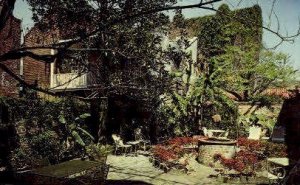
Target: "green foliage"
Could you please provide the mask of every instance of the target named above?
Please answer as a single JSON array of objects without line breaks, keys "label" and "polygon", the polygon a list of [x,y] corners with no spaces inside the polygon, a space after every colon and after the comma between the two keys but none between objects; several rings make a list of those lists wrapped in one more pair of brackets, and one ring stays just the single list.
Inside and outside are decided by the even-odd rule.
[{"label": "green foliage", "polygon": [[30,138],[29,137],[28,143],[32,149],[33,155],[38,156],[39,156],[42,158],[47,158],[51,161],[54,162],[58,162],[59,160],[59,154],[60,154],[62,150],[62,146],[60,144],[59,139],[57,133],[53,131],[48,130],[46,131],[41,133]]},{"label": "green foliage", "polygon": [[[12,165],[16,167],[29,166],[35,166],[35,161],[46,158],[52,163],[55,163],[63,159],[73,158],[80,155],[81,149],[83,149],[73,145],[69,137],[72,129],[78,131],[79,134],[84,135],[83,141],[90,138],[85,130],[81,130],[75,125],[77,124],[85,128],[83,118],[85,118],[89,115],[84,113],[89,110],[89,107],[82,103],[67,98],[52,102],[39,99],[28,99],[30,98],[17,99],[2,97],[1,100],[2,105],[5,105],[8,109],[8,124],[13,125],[17,131],[17,135],[14,136],[16,141],[17,147],[12,149],[11,160]],[[74,124],[70,124],[70,120],[73,120]],[[25,158],[23,160],[21,154],[24,154]]]},{"label": "green foliage", "polygon": [[277,87],[287,87],[291,85],[291,81],[294,81],[296,76],[296,71],[291,65],[289,60],[289,56],[283,53],[275,53],[271,51],[262,51],[260,54],[260,60],[259,65],[254,69],[256,70],[258,74],[256,75],[260,77],[263,84],[262,86],[267,86],[268,83],[271,83],[272,86]]},{"label": "green foliage", "polygon": [[295,70],[289,65],[288,56],[281,53],[275,53],[271,51],[262,50],[261,38],[262,36],[262,21],[261,10],[259,6],[232,11],[230,11],[227,5],[221,5],[216,15],[197,18],[187,20],[187,27],[191,27],[191,35],[198,35],[199,41],[199,45],[198,49],[201,54],[199,58],[203,72],[207,74],[207,79],[217,87],[229,94],[239,101],[252,101],[259,100],[267,104],[271,100],[261,96],[263,91],[268,88],[273,87],[287,87],[291,82],[295,81]]},{"label": "green foliage", "polygon": [[26,150],[23,148],[17,148],[11,152],[10,157],[10,163],[12,167],[12,168],[16,169],[21,168],[25,168],[31,165],[32,161],[32,159],[30,151]]},{"label": "green foliage", "polygon": [[[201,73],[196,75],[196,84],[189,81],[179,80],[182,87],[186,87],[184,93],[178,94],[172,93],[171,103],[167,104],[172,107],[165,109],[172,112],[168,117],[177,130],[184,130],[187,125],[194,125],[188,128],[191,130],[198,130],[198,125],[216,128],[235,128],[237,116],[237,107],[233,99],[228,97],[228,93],[232,91],[237,95],[241,92],[249,90],[249,77],[254,71],[253,67],[257,64],[258,58],[257,56],[260,50],[261,45],[262,25],[261,11],[258,6],[234,11],[230,11],[228,5],[222,5],[216,15],[186,20],[188,31],[192,36],[197,35],[199,44],[198,47],[199,56],[198,63],[195,67],[201,69]],[[222,120],[220,124],[213,123],[211,117],[216,114],[221,115]],[[181,75],[173,75],[173,77],[192,76],[188,72],[181,68]],[[176,83],[178,84],[178,78],[174,78]],[[179,74],[177,70],[175,74]],[[184,133],[184,131],[178,133]]]},{"label": "green foliage", "polygon": [[[190,69],[196,68],[193,63],[181,62],[182,64],[177,68],[169,73],[173,77],[171,82],[175,88],[165,94],[163,100],[164,100],[160,110],[162,114],[168,124],[164,125],[167,133],[168,133],[172,136],[186,136],[196,134],[198,134],[199,126],[206,126],[218,128],[222,128],[233,127],[234,125],[237,113],[237,108],[233,101],[227,97],[221,89],[219,89],[213,76],[207,76],[203,73],[199,74]],[[213,125],[211,117],[216,114],[221,114],[222,119],[222,123],[218,125]],[[207,102],[211,102],[211,104],[207,106]],[[189,65],[193,67],[186,67]],[[181,74],[179,75],[173,75],[175,74]]]},{"label": "green foliage", "polygon": [[[60,115],[59,118],[60,123],[66,128],[66,130],[67,134],[73,137],[74,141],[83,147],[86,146],[86,143],[85,143],[83,138],[84,136],[89,139],[88,142],[91,142],[95,140],[93,136],[86,130],[80,127],[80,125],[84,126],[83,124],[85,119],[91,116],[90,115],[89,113],[84,113],[77,117],[73,120],[66,121],[64,115]],[[80,132],[81,134],[81,135],[79,134]]]},{"label": "green foliage", "polygon": [[[262,21],[261,10],[259,6],[255,6],[250,8],[244,8],[240,10],[230,11],[227,5],[221,5],[216,15],[197,18],[187,19],[187,26],[191,35],[198,36],[199,40],[199,50],[204,57],[204,60],[213,56],[221,54],[223,49],[227,46],[238,44],[243,47],[244,43],[255,43],[259,48],[261,43],[262,33]],[[255,51],[259,51],[258,47]]]},{"label": "green foliage", "polygon": [[102,160],[107,158],[105,157],[113,151],[113,147],[109,145],[102,145],[98,143],[99,144],[91,144],[87,146],[86,145],[86,150],[87,154],[91,160]]},{"label": "green foliage", "polygon": [[241,135],[248,136],[249,132],[249,127],[253,125],[254,123],[259,125],[263,128],[268,129],[269,133],[272,133],[272,131],[277,121],[277,118],[279,114],[281,108],[279,107],[268,107],[257,105],[258,107],[256,110],[248,114],[244,115],[239,115],[238,122],[240,125],[240,129],[239,131]]},{"label": "green foliage", "polygon": [[176,12],[173,18],[173,22],[176,27],[181,28],[185,28],[185,21],[184,21],[185,19],[183,15],[181,10],[180,10],[176,11]]},{"label": "green foliage", "polygon": [[[172,91],[169,98],[162,109],[168,121],[179,135],[188,132],[185,130],[197,130],[196,125],[201,124],[202,126],[222,128],[235,128],[237,117],[237,106],[235,100],[255,103],[259,102],[261,107],[265,106],[270,108],[273,103],[279,103],[280,99],[268,96],[262,92],[271,87],[285,87],[293,80],[295,72],[288,62],[288,57],[281,53],[275,53],[270,51],[262,50],[261,39],[262,41],[262,19],[261,10],[259,6],[239,10],[231,11],[227,5],[222,5],[216,15],[186,20],[186,26],[190,35],[197,35],[199,40],[198,50],[200,53],[197,65],[193,67],[202,69],[200,74],[193,74],[188,69],[184,67],[182,58],[181,64],[173,71],[170,74],[177,89]],[[274,123],[274,118],[264,118],[258,115],[262,124],[270,129]],[[211,115],[220,114],[222,119],[221,124],[217,125],[212,122]],[[176,24],[183,21],[179,13],[176,18]],[[192,75],[193,75],[197,82],[190,81]]]}]

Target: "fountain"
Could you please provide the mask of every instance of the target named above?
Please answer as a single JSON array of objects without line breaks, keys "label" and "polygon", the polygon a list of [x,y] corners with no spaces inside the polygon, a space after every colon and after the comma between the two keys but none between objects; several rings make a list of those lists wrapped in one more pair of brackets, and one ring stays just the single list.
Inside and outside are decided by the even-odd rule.
[{"label": "fountain", "polygon": [[237,141],[223,138],[202,138],[198,140],[198,149],[199,147],[198,154],[198,162],[199,162],[205,165],[215,167],[222,167],[221,163],[216,163],[214,157],[216,154],[220,154],[226,158],[230,159],[235,156],[236,150],[236,145]]}]

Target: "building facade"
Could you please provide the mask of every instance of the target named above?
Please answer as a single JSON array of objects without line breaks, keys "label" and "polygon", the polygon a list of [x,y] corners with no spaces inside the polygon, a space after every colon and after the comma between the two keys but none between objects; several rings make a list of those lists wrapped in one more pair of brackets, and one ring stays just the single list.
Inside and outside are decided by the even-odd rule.
[{"label": "building facade", "polygon": [[[21,20],[18,19],[11,15],[8,19],[5,26],[4,27],[0,32],[0,55],[12,50],[17,49],[20,47],[21,32]],[[0,95],[5,96],[14,96],[12,97],[18,96],[19,90],[19,83],[15,80],[9,75],[1,69],[0,70]],[[19,74],[20,68],[20,64],[19,60],[9,60],[4,62],[4,63],[10,70],[16,74]]]}]

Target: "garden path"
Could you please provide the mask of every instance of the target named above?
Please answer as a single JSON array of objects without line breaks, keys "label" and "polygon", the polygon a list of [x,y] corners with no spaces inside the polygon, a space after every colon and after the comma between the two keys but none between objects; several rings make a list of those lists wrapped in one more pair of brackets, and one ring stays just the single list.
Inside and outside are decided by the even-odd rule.
[{"label": "garden path", "polygon": [[216,173],[213,168],[207,167],[200,164],[192,158],[189,162],[188,168],[191,169],[188,174],[178,170],[171,170],[170,172],[166,173],[159,169],[154,167],[149,161],[149,158],[144,156],[140,155],[136,157],[128,156],[119,156],[109,155],[106,163],[110,164],[110,169],[108,175],[108,185],[116,184],[120,185],[124,184],[143,185],[175,185],[190,185],[213,184],[221,184],[214,178],[207,177]]}]

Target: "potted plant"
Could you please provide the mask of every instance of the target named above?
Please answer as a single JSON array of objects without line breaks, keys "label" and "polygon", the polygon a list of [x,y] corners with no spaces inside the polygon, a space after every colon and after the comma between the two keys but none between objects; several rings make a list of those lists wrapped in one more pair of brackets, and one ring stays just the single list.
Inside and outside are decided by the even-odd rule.
[{"label": "potted plant", "polygon": [[86,151],[88,156],[90,160],[99,161],[106,163],[107,155],[112,152],[113,149],[112,146],[108,145],[103,145],[99,143],[95,144],[91,144],[86,147]]}]

